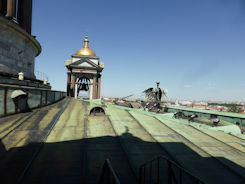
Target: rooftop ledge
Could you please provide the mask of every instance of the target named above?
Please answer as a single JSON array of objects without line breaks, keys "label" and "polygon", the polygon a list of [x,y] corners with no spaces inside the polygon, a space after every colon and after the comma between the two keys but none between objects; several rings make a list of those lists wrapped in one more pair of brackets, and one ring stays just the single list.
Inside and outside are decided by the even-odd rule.
[{"label": "rooftop ledge", "polygon": [[210,110],[206,110],[194,109],[186,107],[185,107],[169,106],[166,106],[171,109],[176,109],[188,111],[197,112],[208,114],[211,114],[223,116],[237,118],[244,118],[245,120],[245,114],[236,113],[228,112],[223,112]]}]

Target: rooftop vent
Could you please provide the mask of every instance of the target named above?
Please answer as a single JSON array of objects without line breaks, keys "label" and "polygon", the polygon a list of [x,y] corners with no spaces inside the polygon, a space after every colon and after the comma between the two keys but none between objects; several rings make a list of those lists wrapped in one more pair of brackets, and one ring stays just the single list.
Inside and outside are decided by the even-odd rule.
[{"label": "rooftop vent", "polygon": [[218,118],[214,120],[213,123],[214,126],[217,126],[220,121]]},{"label": "rooftop vent", "polygon": [[190,122],[194,121],[194,119],[198,117],[198,116],[194,114],[189,116],[188,117],[188,121],[192,121]]},{"label": "rooftop vent", "polygon": [[211,114],[210,117],[212,119],[216,119],[218,116],[214,114]]},{"label": "rooftop vent", "polygon": [[102,116],[105,115],[105,112],[103,108],[101,107],[95,107],[90,110],[90,115],[98,116]]},{"label": "rooftop vent", "polygon": [[182,118],[183,114],[184,113],[180,111],[178,112],[174,112],[173,117],[173,118],[177,119]]},{"label": "rooftop vent", "polygon": [[239,126],[241,125],[240,122],[236,122],[235,124]]}]

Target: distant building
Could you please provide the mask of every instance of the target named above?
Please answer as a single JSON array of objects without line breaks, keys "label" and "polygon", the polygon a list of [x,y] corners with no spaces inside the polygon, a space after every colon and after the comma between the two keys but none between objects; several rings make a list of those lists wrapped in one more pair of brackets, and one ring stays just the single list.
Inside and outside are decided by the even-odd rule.
[{"label": "distant building", "polygon": [[211,105],[207,106],[207,109],[217,111],[227,111],[228,108],[224,106],[216,105]]}]

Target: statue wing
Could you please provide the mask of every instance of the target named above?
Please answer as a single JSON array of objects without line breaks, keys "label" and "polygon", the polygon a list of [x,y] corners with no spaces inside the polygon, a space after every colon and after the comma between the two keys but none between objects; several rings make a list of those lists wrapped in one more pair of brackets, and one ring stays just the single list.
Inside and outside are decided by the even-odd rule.
[{"label": "statue wing", "polygon": [[144,93],[146,98],[148,101],[152,101],[155,97],[155,95],[153,89],[154,88],[149,88],[144,91],[142,92]]},{"label": "statue wing", "polygon": [[162,95],[162,91],[159,87],[159,99],[161,102]]},{"label": "statue wing", "polygon": [[168,91],[166,89],[162,90],[163,97],[164,96],[168,98]]},{"label": "statue wing", "polygon": [[153,92],[153,88],[149,88],[144,91],[142,92],[145,93],[146,95]]},{"label": "statue wing", "polygon": [[168,98],[168,92],[165,88],[163,91],[162,89],[162,99],[161,99],[163,102],[163,98]]}]

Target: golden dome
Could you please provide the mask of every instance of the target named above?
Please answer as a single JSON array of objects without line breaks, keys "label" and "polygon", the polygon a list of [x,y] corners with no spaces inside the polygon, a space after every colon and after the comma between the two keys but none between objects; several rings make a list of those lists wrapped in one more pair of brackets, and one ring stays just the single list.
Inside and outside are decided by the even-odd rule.
[{"label": "golden dome", "polygon": [[88,56],[96,56],[93,50],[92,50],[88,47],[89,39],[88,41],[88,36],[86,36],[84,41],[84,45],[83,48],[79,49],[75,54],[75,55]]}]

